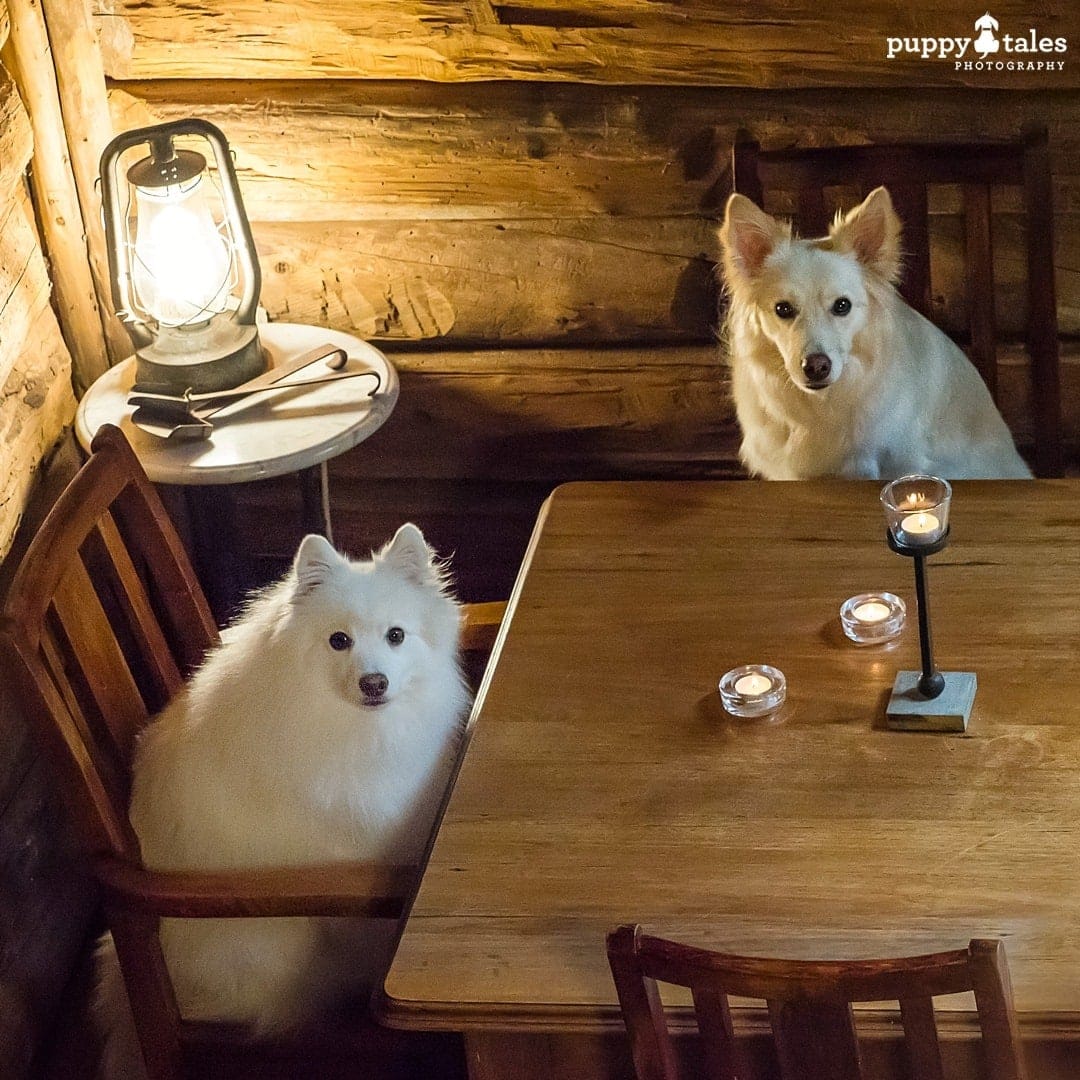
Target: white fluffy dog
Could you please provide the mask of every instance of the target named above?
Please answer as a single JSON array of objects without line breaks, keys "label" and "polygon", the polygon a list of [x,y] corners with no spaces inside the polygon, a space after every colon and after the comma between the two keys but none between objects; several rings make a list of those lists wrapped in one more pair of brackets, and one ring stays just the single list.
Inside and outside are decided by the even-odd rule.
[{"label": "white fluffy dog", "polygon": [[[409,863],[420,861],[456,758],[469,697],[458,666],[459,611],[420,531],[409,523],[370,561],[350,562],[317,535],[304,538],[287,577],[257,596],[183,691],[147,729],[137,749],[130,814],[147,866],[158,869],[221,869],[363,860]],[[260,919],[256,920],[166,920],[162,928],[163,948],[183,1016],[248,1022],[264,1030],[291,1026],[308,1017],[346,984],[373,983],[383,976],[394,932],[375,933],[376,920]],[[105,950],[105,994],[116,1001],[115,957]]]},{"label": "white fluffy dog", "polygon": [[904,302],[894,287],[900,273],[900,223],[886,188],[879,187],[819,239],[794,239],[791,230],[739,194],[731,195],[720,234],[725,282],[730,301],[727,329],[734,401],[742,433],[741,458],[751,472],[767,479],[799,479],[825,476],[884,479],[910,473],[929,473],[951,478],[1006,478],[1031,476],[975,367],[948,337]]}]

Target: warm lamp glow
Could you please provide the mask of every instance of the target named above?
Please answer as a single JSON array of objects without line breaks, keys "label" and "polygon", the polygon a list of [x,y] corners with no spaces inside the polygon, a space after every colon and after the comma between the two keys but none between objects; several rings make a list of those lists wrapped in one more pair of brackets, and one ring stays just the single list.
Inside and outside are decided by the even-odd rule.
[{"label": "warm lamp glow", "polygon": [[136,303],[161,326],[171,327],[198,325],[227,310],[229,293],[234,279],[231,249],[216,225],[203,193],[203,179],[202,174],[189,182],[155,189],[136,188],[137,220],[132,276]]}]

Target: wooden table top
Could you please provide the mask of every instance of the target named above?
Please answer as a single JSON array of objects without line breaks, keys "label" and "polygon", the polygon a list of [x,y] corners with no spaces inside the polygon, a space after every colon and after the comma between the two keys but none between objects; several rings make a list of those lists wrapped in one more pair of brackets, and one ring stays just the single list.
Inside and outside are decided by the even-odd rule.
[{"label": "wooden table top", "polygon": [[[1005,938],[1021,1019],[1080,1023],[1080,488],[1072,480],[955,483],[950,547],[928,561],[936,659],[941,669],[976,671],[979,685],[966,736],[884,730],[882,717],[895,672],[919,666],[912,563],[887,549],[877,483],[574,483],[556,490],[542,511],[487,678],[472,717],[471,740],[386,987],[383,1014],[394,1025],[456,1028],[602,1025],[617,1014],[603,939],[615,924],[639,920],[649,931],[728,951],[795,957],[886,956],[964,946],[973,935]],[[743,662],[774,663],[788,676],[788,700],[775,722],[735,720],[722,711],[715,688],[721,673]],[[909,603],[908,626],[895,646],[855,647],[841,635],[837,608],[848,595],[880,588],[894,591]]]}]

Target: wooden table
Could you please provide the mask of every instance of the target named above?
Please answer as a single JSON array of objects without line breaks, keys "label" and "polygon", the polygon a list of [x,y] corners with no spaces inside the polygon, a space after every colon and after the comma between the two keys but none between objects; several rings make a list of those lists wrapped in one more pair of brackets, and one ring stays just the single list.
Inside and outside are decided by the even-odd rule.
[{"label": "wooden table", "polygon": [[[896,670],[919,667],[911,562],[888,551],[876,483],[580,483],[558,488],[542,510],[471,724],[471,740],[385,990],[382,1013],[393,1026],[463,1030],[473,1078],[623,1077],[631,1075],[604,949],[605,932],[620,922],[639,921],[654,932],[725,950],[791,957],[885,956],[963,946],[973,935],[1005,938],[1033,1077],[1080,1076],[1080,914],[1080,487],[1069,481],[956,483],[950,547],[928,561],[938,666],[977,672],[979,686],[967,735],[901,733],[883,729],[881,718]],[[774,722],[733,720],[720,707],[715,687],[722,672],[743,662],[772,662],[788,675],[788,702]],[[872,589],[892,590],[909,601],[909,624],[894,647],[855,647],[839,632],[838,607],[847,596]],[[942,1029],[961,1058],[971,1052],[971,1002],[944,998]],[[891,1027],[871,1014],[866,1036],[872,1044]],[[891,1075],[895,1060],[881,1041],[879,1075]]]}]

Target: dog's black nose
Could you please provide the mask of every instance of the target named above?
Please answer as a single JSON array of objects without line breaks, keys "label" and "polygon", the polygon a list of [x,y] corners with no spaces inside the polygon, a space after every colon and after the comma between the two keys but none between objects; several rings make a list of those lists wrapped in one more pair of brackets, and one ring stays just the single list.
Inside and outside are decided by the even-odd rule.
[{"label": "dog's black nose", "polygon": [[377,698],[382,696],[385,692],[388,686],[388,678],[382,673],[375,672],[362,675],[359,680],[359,687],[366,698]]},{"label": "dog's black nose", "polygon": [[806,356],[802,364],[803,370],[811,387],[824,385],[831,372],[831,361],[827,354],[821,353],[814,353]]}]

